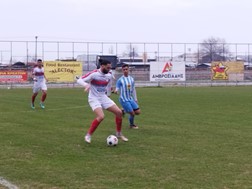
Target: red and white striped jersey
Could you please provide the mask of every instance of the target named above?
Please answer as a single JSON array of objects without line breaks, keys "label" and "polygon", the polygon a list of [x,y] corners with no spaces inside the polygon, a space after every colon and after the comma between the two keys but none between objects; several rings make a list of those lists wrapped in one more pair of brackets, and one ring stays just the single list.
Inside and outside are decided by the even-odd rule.
[{"label": "red and white striped jersey", "polygon": [[35,67],[33,70],[33,74],[35,78],[35,81],[41,83],[41,82],[45,82],[44,69],[43,67],[39,68],[40,67]]},{"label": "red and white striped jersey", "polygon": [[78,79],[78,83],[84,86],[90,84],[89,95],[89,97],[101,97],[104,95],[110,95],[111,91],[111,85],[113,77],[111,70],[109,73],[105,74],[99,69],[97,69],[90,72]]}]

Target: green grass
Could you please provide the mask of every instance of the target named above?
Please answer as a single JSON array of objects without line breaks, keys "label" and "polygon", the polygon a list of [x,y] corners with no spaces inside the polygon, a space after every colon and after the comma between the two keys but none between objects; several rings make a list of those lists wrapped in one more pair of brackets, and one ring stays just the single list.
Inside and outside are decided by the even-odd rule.
[{"label": "green grass", "polygon": [[[82,89],[49,89],[45,111],[38,107],[39,97],[36,101],[36,111],[30,110],[31,89],[0,89],[0,176],[12,182],[21,188],[69,188],[73,189],[84,188],[101,188],[105,189],[134,188],[155,189],[159,188],[176,189],[214,189],[244,189],[252,188],[252,87],[224,87],[174,88],[138,88],[138,98],[142,114],[136,118],[136,123],[141,129],[133,130],[128,129],[128,121],[124,117],[123,126],[123,131],[130,141],[126,143],[119,141],[118,147],[107,147],[105,141],[107,136],[114,133],[115,127],[113,115],[105,111],[105,119],[96,131],[93,136],[91,145],[86,144],[83,138],[94,116],[87,102],[87,96]],[[118,96],[112,96],[116,103]]]}]

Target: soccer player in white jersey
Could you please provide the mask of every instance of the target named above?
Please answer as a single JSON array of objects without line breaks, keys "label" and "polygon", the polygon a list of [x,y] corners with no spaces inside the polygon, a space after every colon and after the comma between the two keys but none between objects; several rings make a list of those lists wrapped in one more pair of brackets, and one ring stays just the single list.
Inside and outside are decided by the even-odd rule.
[{"label": "soccer player in white jersey", "polygon": [[104,118],[104,114],[103,109],[105,109],[111,112],[115,115],[116,131],[116,136],[126,142],[128,139],[124,136],[123,136],[121,131],[122,125],[122,112],[120,108],[108,97],[111,93],[111,89],[112,75],[110,69],[111,71],[111,62],[104,60],[100,59],[99,61],[100,65],[100,68],[92,71],[81,77],[77,80],[77,83],[81,85],[85,88],[84,91],[89,93],[88,97],[88,101],[90,106],[95,114],[95,118],[92,122],[85,136],[85,140],[87,143],[91,143],[91,137],[92,135]]},{"label": "soccer player in white jersey", "polygon": [[140,109],[138,105],[137,97],[136,92],[134,78],[129,75],[129,66],[126,64],[125,63],[122,67],[123,76],[122,76],[117,80],[116,84],[116,88],[114,92],[116,93],[120,92],[120,94],[119,101],[122,107],[124,112],[129,113],[129,120],[130,128],[134,129],[138,129],[138,126],[134,124],[134,121],[135,115],[139,115],[140,113]]},{"label": "soccer player in white jersey", "polygon": [[47,96],[47,87],[46,82],[47,80],[44,73],[43,63],[41,59],[38,59],[37,62],[37,66],[34,68],[32,73],[33,77],[34,84],[33,87],[33,92],[31,106],[32,109],[35,109],[35,107],[34,103],[37,95],[40,90],[42,91],[42,94],[40,104],[40,106],[43,110],[45,107],[44,102]]}]

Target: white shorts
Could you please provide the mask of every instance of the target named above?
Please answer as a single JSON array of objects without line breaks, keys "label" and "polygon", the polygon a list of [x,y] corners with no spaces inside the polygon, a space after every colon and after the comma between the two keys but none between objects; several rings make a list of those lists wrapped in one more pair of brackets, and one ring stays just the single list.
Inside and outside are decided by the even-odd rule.
[{"label": "white shorts", "polygon": [[109,97],[105,95],[102,97],[89,97],[88,101],[90,106],[94,112],[95,109],[100,107],[104,109],[107,109],[114,105],[115,105],[114,101],[109,98]]},{"label": "white shorts", "polygon": [[35,82],[33,88],[33,93],[37,93],[41,90],[47,91],[47,87],[46,83],[42,82],[44,83],[41,83]]}]

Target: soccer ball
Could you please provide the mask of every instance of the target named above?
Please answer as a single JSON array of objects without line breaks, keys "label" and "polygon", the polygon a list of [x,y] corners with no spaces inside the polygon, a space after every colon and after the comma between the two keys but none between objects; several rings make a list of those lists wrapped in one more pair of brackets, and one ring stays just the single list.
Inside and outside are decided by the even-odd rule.
[{"label": "soccer ball", "polygon": [[117,137],[113,135],[109,135],[107,138],[107,145],[110,146],[116,146],[118,143],[118,138]]}]

